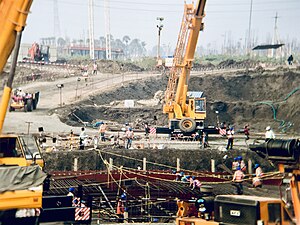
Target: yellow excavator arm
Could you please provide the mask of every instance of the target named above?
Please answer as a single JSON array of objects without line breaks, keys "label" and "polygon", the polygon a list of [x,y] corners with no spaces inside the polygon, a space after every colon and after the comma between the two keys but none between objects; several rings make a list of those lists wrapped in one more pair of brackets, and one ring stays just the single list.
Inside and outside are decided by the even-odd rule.
[{"label": "yellow excavator arm", "polygon": [[14,47],[16,38],[18,32],[21,32],[24,28],[26,24],[26,20],[29,12],[29,10],[32,4],[32,0],[0,0],[0,26],[1,30],[0,35],[0,72],[2,72],[5,65]]},{"label": "yellow excavator arm", "polygon": [[26,23],[27,15],[28,17],[29,10],[32,4],[32,0],[0,0],[0,73],[2,72],[5,65],[13,49],[15,48],[15,52],[12,58],[12,64],[8,80],[3,92],[2,99],[0,107],[0,134],[2,131],[3,125],[7,109],[11,95],[12,86],[15,70],[19,48],[21,40],[21,35]]}]

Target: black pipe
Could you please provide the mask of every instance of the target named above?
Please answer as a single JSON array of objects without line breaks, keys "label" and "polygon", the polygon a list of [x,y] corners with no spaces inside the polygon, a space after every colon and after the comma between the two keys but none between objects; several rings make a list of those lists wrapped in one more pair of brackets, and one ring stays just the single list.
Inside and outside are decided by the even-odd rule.
[{"label": "black pipe", "polygon": [[279,139],[269,139],[268,141],[262,144],[258,145],[249,145],[250,150],[254,151],[262,157],[272,161],[289,164],[295,164],[300,162],[299,155],[300,157],[300,142],[296,139],[283,140]]}]

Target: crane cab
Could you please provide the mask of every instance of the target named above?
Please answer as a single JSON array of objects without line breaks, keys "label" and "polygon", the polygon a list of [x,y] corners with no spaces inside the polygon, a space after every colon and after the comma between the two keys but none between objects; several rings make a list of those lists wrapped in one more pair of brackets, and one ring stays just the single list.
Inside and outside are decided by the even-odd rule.
[{"label": "crane cab", "polygon": [[31,135],[24,135],[4,134],[0,134],[0,165],[9,166],[29,166],[33,164],[39,164],[43,169],[44,165],[44,161],[41,157],[40,150],[35,138]]}]

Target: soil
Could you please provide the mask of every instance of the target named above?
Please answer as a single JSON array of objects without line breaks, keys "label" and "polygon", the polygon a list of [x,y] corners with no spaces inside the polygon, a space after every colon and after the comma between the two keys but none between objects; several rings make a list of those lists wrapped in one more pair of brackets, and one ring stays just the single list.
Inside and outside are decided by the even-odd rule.
[{"label": "soil", "polygon": [[[299,122],[299,108],[297,101],[299,94],[297,90],[300,79],[299,70],[279,69],[275,71],[265,71],[261,73],[253,71],[248,74],[242,73],[234,73],[225,76],[221,74],[207,75],[200,75],[195,72],[191,77],[189,88],[191,90],[203,91],[207,99],[207,113],[208,117],[206,121],[207,125],[216,125],[216,112],[217,110],[220,121],[225,121],[230,124],[234,124],[238,128],[243,128],[244,124],[249,124],[252,130],[263,132],[265,127],[269,125],[277,132],[288,132],[296,134],[299,133],[300,129],[297,125]],[[106,120],[124,123],[129,121],[134,122],[146,121],[163,125],[167,125],[167,119],[166,115],[162,114],[162,100],[156,106],[138,105],[133,108],[124,108],[124,106],[116,103],[128,99],[133,99],[137,102],[144,99],[151,100],[156,92],[165,90],[167,83],[166,77],[158,77],[145,80],[142,82],[132,82],[126,85],[111,91],[92,96],[76,105],[71,107],[69,111],[75,111],[83,121],[89,122]],[[65,113],[61,113],[60,118],[68,124],[75,125],[79,120],[71,116],[67,117]],[[274,113],[269,103],[273,103],[276,110],[276,120],[274,120]],[[159,121],[153,121],[154,115]]]},{"label": "soil", "polygon": [[[53,67],[28,68],[18,67],[16,78],[19,82],[17,86],[22,86],[24,90],[41,92],[41,98],[37,110],[31,113],[17,112],[7,113],[4,129],[7,132],[26,132],[29,121],[33,122],[30,128],[35,132],[39,126],[44,126],[46,132],[51,134],[64,132],[68,133],[72,128],[78,134],[83,123],[92,124],[98,121],[107,121],[122,126],[129,121],[136,128],[141,128],[144,121],[160,126],[166,126],[168,122],[167,116],[162,113],[163,94],[168,82],[167,76],[156,74],[150,71],[123,73],[124,64],[121,71],[119,63],[108,62],[105,68],[118,68],[122,73],[99,73],[95,76],[83,77],[77,69],[72,70]],[[298,102],[299,96],[298,88],[300,81],[299,68],[292,68],[280,67],[275,70],[267,70],[260,67],[250,70],[248,74],[239,70],[229,72],[219,71],[210,72],[196,71],[192,72],[190,80],[189,90],[203,91],[207,99],[207,125],[216,125],[217,115],[220,121],[225,121],[236,126],[236,130],[242,129],[245,124],[250,124],[251,133],[259,133],[263,134],[266,126],[270,125],[276,133],[284,132],[293,136],[298,136],[300,130],[299,125],[299,106]],[[63,107],[59,103],[59,91],[56,85],[61,83],[65,84],[63,91]],[[33,73],[42,74],[39,78],[31,81],[25,80],[21,77]],[[124,100],[134,99],[134,108],[124,107]],[[204,164],[197,164],[196,169],[201,169],[210,158],[210,153],[203,159]],[[275,121],[270,102],[274,102],[274,107],[277,111],[277,121]],[[183,152],[178,151],[179,156],[185,153],[189,145],[181,144]],[[97,130],[87,128],[89,133],[93,135],[97,134]],[[125,67],[129,70],[133,68],[139,68],[130,64]],[[224,65],[236,65],[231,62],[223,62]],[[219,152],[216,148],[211,150],[218,156]],[[197,162],[189,162],[185,165],[193,165]],[[75,90],[78,95],[75,100]],[[77,78],[81,78],[79,84]],[[222,146],[225,141],[221,140]],[[194,146],[199,149],[198,144]]]}]

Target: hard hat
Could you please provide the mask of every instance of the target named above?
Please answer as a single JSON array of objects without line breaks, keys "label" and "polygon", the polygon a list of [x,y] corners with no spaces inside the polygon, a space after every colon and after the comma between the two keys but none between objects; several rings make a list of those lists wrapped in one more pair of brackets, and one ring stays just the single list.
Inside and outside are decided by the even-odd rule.
[{"label": "hard hat", "polygon": [[272,127],[268,126],[266,127],[266,131],[268,131],[272,129],[270,128]]},{"label": "hard hat", "polygon": [[193,181],[195,178],[195,176],[192,176]]},{"label": "hard hat", "polygon": [[241,170],[241,167],[239,166],[237,166],[236,170]]},{"label": "hard hat", "polygon": [[75,190],[75,188],[74,187],[70,187],[69,190],[69,192],[74,192]]},{"label": "hard hat", "polygon": [[237,159],[238,160],[242,160],[243,159],[242,156],[238,156]]},{"label": "hard hat", "polygon": [[129,128],[129,131],[132,131],[132,128]]},{"label": "hard hat", "polygon": [[255,164],[254,169],[258,168],[260,165],[259,164]]},{"label": "hard hat", "polygon": [[235,156],[234,161],[237,161],[239,159],[236,157]]}]

